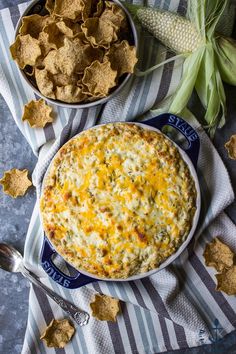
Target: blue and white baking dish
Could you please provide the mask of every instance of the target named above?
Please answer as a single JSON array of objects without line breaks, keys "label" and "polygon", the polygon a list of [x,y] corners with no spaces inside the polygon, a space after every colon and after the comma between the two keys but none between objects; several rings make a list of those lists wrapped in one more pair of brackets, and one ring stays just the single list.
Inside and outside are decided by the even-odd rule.
[{"label": "blue and white baking dish", "polygon": [[[57,253],[52,244],[45,235],[41,254],[41,264],[46,274],[59,284],[69,289],[75,289],[92,282],[100,280],[107,281],[114,281],[119,282],[136,280],[144,278],[154,274],[162,270],[175,261],[178,256],[182,253],[189,243],[193,236],[196,229],[200,214],[201,200],[199,183],[196,171],[200,144],[199,136],[195,130],[183,119],[173,114],[166,113],[141,123],[135,122],[131,124],[135,124],[145,129],[156,131],[163,134],[162,130],[164,126],[169,126],[173,128],[183,135],[187,141],[188,146],[184,149],[172,141],[178,149],[182,157],[188,166],[195,183],[197,193],[196,210],[192,226],[187,238],[178,249],[178,250],[167,259],[157,268],[148,272],[135,275],[125,279],[121,279],[101,278],[85,271],[84,270],[76,269],[70,265],[68,266],[73,268],[73,273],[77,274],[70,276],[62,272],[54,263],[53,259]],[[44,178],[43,185],[44,185],[45,178],[50,168],[51,164],[50,164]],[[96,129],[96,125],[94,127],[88,129]]]}]

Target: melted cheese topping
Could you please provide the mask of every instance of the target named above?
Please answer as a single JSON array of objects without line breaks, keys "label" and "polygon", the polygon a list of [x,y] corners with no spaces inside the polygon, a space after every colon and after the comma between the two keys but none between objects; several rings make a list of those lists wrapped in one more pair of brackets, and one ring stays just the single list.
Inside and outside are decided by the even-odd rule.
[{"label": "melted cheese topping", "polygon": [[59,150],[51,166],[43,191],[40,204],[44,228],[48,237],[59,253],[70,263],[78,269],[82,269],[100,277],[113,278],[124,278],[156,268],[178,249],[189,233],[195,212],[196,196],[195,185],[188,168],[176,147],[166,138],[161,134],[141,128],[132,124],[120,123],[101,126],[85,131],[71,140]]}]

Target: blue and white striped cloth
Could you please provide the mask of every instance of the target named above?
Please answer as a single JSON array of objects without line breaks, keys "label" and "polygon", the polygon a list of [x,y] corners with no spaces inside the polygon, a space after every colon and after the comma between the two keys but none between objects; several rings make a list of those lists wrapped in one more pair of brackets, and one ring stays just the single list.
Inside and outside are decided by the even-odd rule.
[{"label": "blue and white striped cloth", "polygon": [[[40,266],[40,254],[43,233],[40,223],[37,202],[32,216],[26,240],[24,260],[27,267],[37,273],[45,284],[83,309],[89,311],[89,304],[95,290],[122,299],[122,314],[118,316],[117,323],[100,322],[92,318],[87,326],[78,329],[72,341],[63,349],[48,349],[40,339],[40,335],[52,318],[63,318],[64,314],[59,307],[33,286],[30,291],[29,312],[26,334],[22,353],[107,354],[158,353],[170,350],[181,349],[211,343],[210,332],[216,318],[221,328],[219,338],[234,330],[236,322],[236,297],[215,291],[216,281],[213,269],[205,266],[202,254],[206,243],[216,236],[220,236],[236,252],[235,226],[222,211],[232,202],[234,197],[228,174],[217,152],[204,132],[191,114],[186,112],[187,117],[198,130],[201,140],[201,146],[198,167],[198,174],[202,191],[203,204],[198,232],[186,251],[172,265],[153,276],[145,279],[128,283],[113,283],[99,282],[88,285],[80,289],[71,291],[63,288],[48,278]],[[33,175],[34,182],[39,189],[42,176],[53,155],[64,142],[80,131],[99,122],[105,122],[119,120],[132,120],[136,118],[150,118],[149,109],[154,106],[159,107],[159,103],[174,92],[180,80],[182,67],[177,63],[168,64],[144,78],[133,78],[120,94],[108,103],[94,108],[82,110],[54,108],[57,114],[56,121],[43,129],[33,129],[21,121],[23,105],[35,97],[31,90],[23,83],[15,63],[11,60],[8,47],[14,41],[14,27],[20,15],[28,4],[24,4],[0,11],[0,92],[5,99],[17,124],[31,146],[35,154],[39,154],[39,160]],[[141,32],[140,37],[140,69],[144,69],[156,63],[163,56],[164,48],[146,32]],[[186,0],[149,1],[150,5],[157,6],[184,14],[186,10]]]}]

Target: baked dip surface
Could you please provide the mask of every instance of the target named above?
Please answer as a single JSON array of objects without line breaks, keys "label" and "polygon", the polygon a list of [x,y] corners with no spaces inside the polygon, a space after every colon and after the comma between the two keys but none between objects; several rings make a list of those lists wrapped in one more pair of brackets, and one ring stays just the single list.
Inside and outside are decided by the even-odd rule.
[{"label": "baked dip surface", "polygon": [[41,197],[40,206],[44,229],[47,236],[61,256],[76,268],[87,271],[99,277],[112,278],[125,278],[157,268],[164,261],[177,250],[187,237],[191,229],[196,208],[196,191],[195,184],[188,167],[173,143],[160,133],[144,129],[134,124],[116,123],[97,127],[83,132],[71,140],[60,149],[53,161],[46,179]]}]

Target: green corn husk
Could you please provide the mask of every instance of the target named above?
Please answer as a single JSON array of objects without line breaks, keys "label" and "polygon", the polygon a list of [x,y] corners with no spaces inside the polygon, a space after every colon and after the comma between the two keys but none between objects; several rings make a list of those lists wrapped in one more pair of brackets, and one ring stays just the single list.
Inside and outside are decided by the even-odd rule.
[{"label": "green corn husk", "polygon": [[234,85],[236,86],[236,41],[231,38],[224,37],[222,36],[218,36],[215,40],[214,45],[216,60],[219,71],[223,81],[229,84]]},{"label": "green corn husk", "polygon": [[[216,127],[220,127],[225,123],[226,107],[226,103],[224,89],[222,80],[235,85],[236,83],[236,46],[234,41],[216,34],[216,30],[219,20],[229,7],[229,0],[189,0],[187,19],[175,14],[168,13],[161,10],[133,6],[129,4],[127,7],[143,26],[164,44],[173,50],[178,54],[171,59],[174,60],[181,55],[185,58],[183,70],[182,78],[176,93],[172,97],[167,108],[171,113],[181,114],[187,105],[194,87],[205,109],[205,118],[206,124],[213,136]],[[137,72],[138,76],[149,74],[153,70],[166,63],[167,61],[158,64],[144,72]],[[153,113],[159,113],[159,110],[153,110]]]}]

